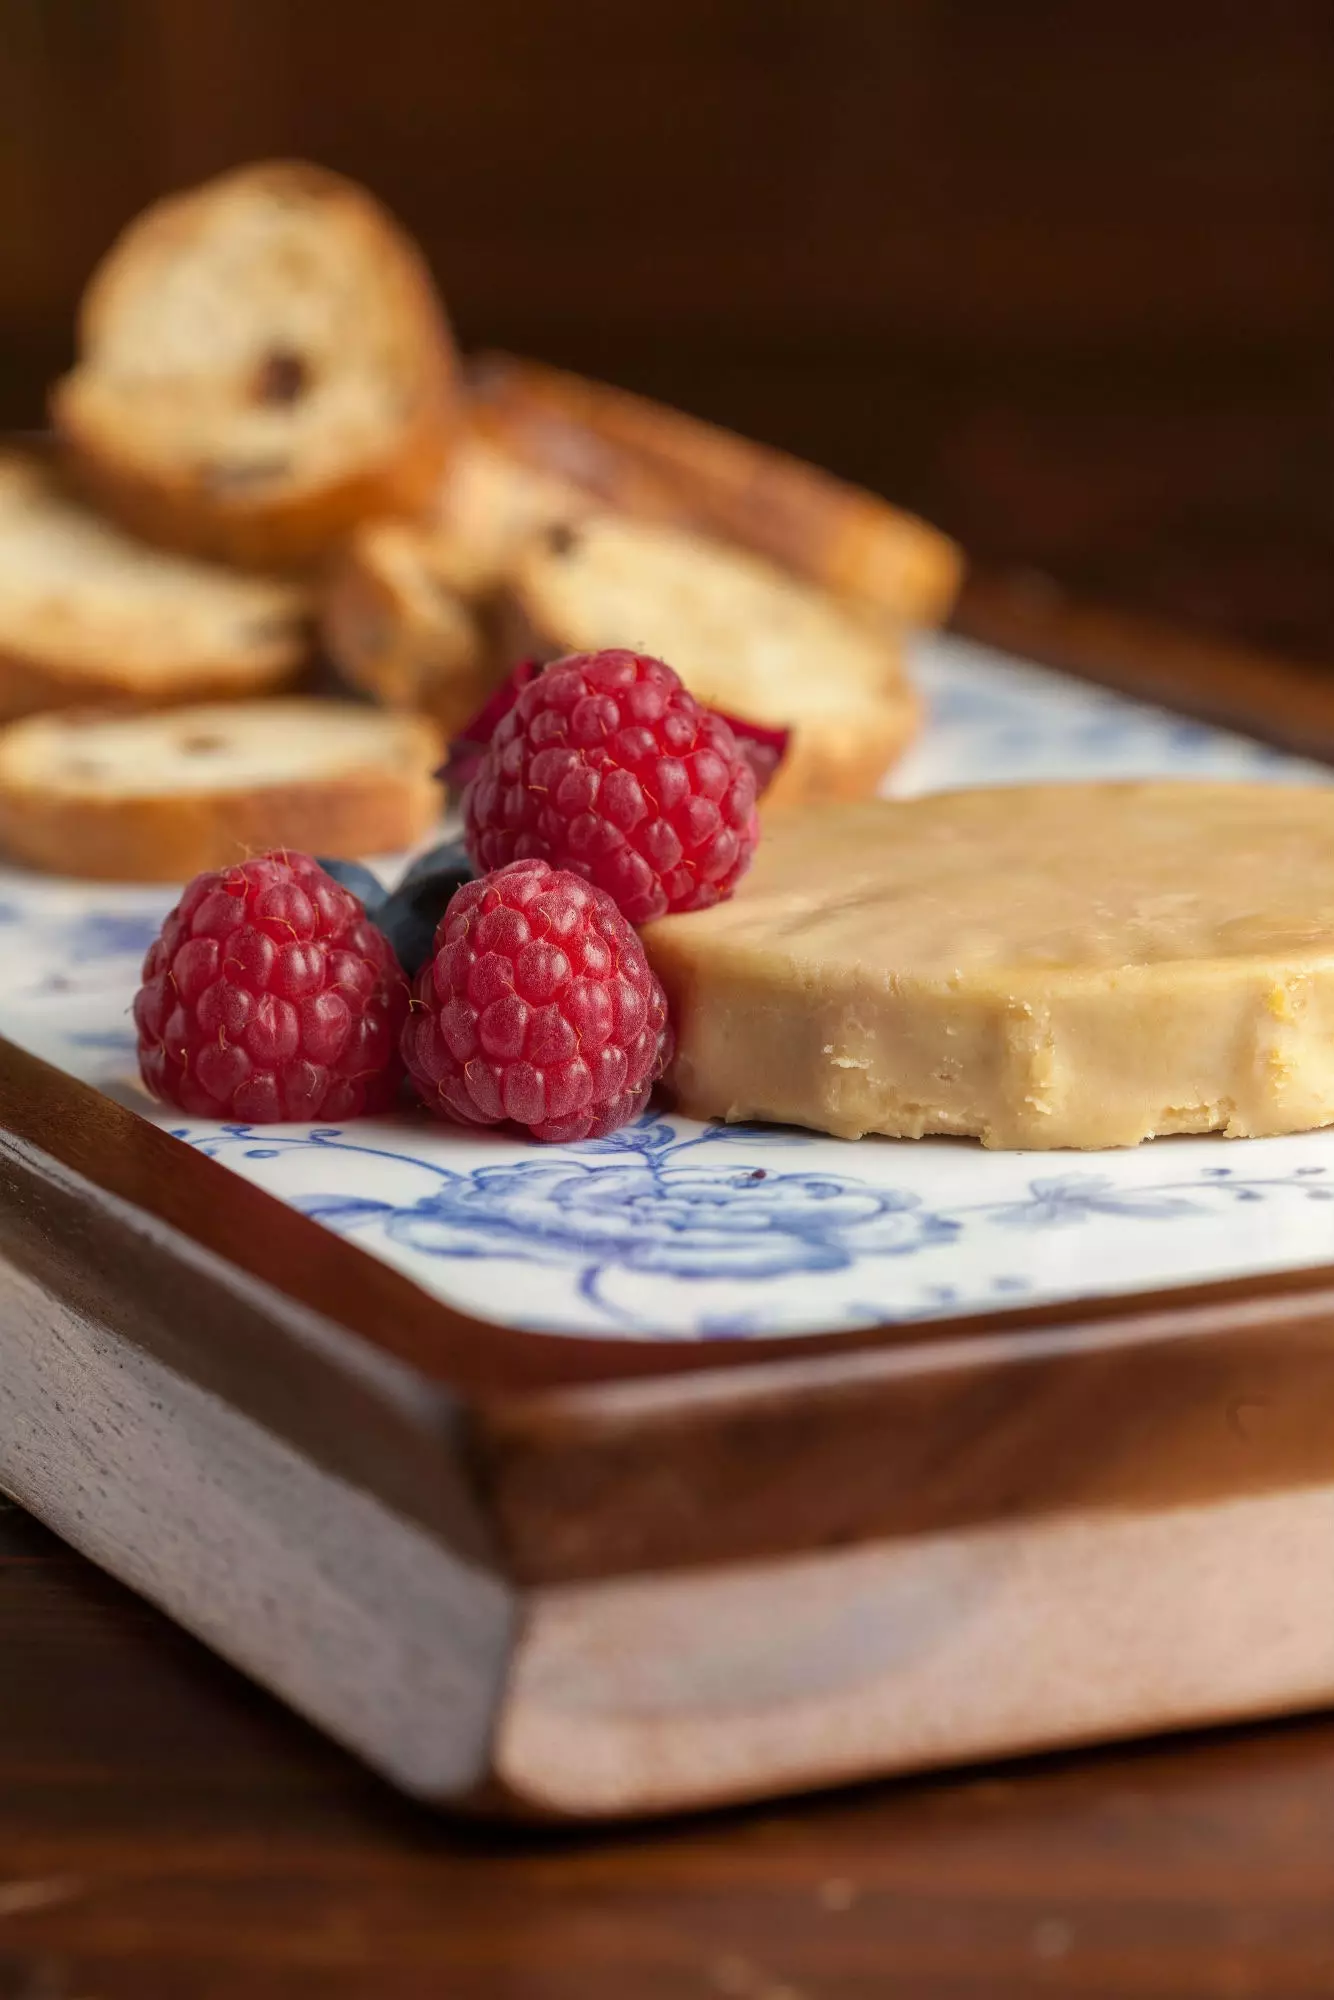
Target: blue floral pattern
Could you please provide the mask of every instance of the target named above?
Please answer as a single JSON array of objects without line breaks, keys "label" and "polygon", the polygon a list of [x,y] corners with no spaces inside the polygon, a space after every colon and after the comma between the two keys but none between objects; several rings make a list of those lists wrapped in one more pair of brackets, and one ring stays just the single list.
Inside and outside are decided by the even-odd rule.
[{"label": "blue floral pattern", "polygon": [[[1066,1164],[1047,1155],[994,1154],[953,1142],[849,1144],[782,1128],[709,1127],[655,1114],[603,1141],[543,1150],[502,1135],[459,1132],[410,1115],[341,1130],[167,1123],[180,1137],[477,1316],[551,1331],[711,1340],[915,1320],[1034,1299],[1053,1299],[1330,1261],[1334,1253],[1334,1133],[1246,1144],[1192,1138]],[[893,780],[898,793],[986,782],[1163,773],[1313,781],[1329,774],[1249,742],[938,636],[917,643],[916,671],[931,706],[931,727]],[[143,953],[174,898],[172,891],[55,883],[0,869],[0,1032],[154,1116],[136,1081],[129,1007]]]},{"label": "blue floral pattern", "polygon": [[[516,1267],[543,1267],[569,1278],[570,1330],[675,1333],[715,1338],[806,1326],[810,1281],[838,1276],[854,1283],[837,1308],[838,1326],[937,1316],[981,1303],[1002,1304],[1033,1295],[1032,1254],[1012,1239],[1120,1224],[1219,1223],[1240,1203],[1330,1203],[1334,1190],[1324,1163],[1251,1176],[1220,1165],[1131,1187],[1102,1172],[1024,1175],[1014,1192],[997,1198],[928,1199],[909,1182],[913,1154],[875,1141],[858,1148],[799,1134],[795,1143],[835,1157],[840,1170],[795,1171],[749,1161],[776,1141],[760,1128],[699,1126],[650,1114],[610,1140],[466,1166],[379,1147],[337,1127],[288,1136],[242,1125],[176,1129],[176,1135],[244,1171],[300,1155],[308,1187],[287,1197],[304,1213],[418,1274],[423,1266],[489,1263],[512,1274]],[[922,1274],[869,1297],[855,1295],[889,1261],[914,1264]],[[718,1288],[741,1284],[750,1296],[744,1307],[723,1310]],[[896,1166],[893,1182],[851,1171],[861,1160]],[[981,1292],[963,1268],[986,1250],[989,1275]],[[399,1186],[391,1197],[374,1167],[391,1160]]]},{"label": "blue floral pattern", "polygon": [[[331,1228],[429,1259],[496,1261],[559,1267],[575,1274],[579,1296],[601,1316],[625,1324],[645,1318],[610,1302],[605,1287],[610,1275],[685,1281],[765,1282],[848,1270],[865,1258],[904,1257],[955,1238],[959,1223],[924,1208],[919,1197],[906,1189],[872,1186],[855,1174],[803,1173],[715,1159],[753,1137],[748,1128],[696,1128],[650,1115],[611,1139],[463,1171],[426,1159],[394,1156],[417,1171],[423,1191],[409,1202],[326,1188],[294,1196],[294,1205]],[[200,1135],[176,1128],[213,1157],[227,1158],[235,1148],[250,1162],[278,1160],[288,1147],[374,1159],[376,1152],[335,1129],[277,1139],[242,1125]]]}]

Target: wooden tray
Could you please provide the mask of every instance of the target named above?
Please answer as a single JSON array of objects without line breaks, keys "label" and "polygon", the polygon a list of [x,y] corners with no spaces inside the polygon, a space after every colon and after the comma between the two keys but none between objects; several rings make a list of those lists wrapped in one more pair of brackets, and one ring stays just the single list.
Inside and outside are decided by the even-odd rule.
[{"label": "wooden tray", "polygon": [[[1334,1695],[1334,1474],[1334,1267],[963,1311],[728,1340],[538,1333],[458,1306],[108,1096],[0,1042],[0,1487],[407,1790],[438,1803],[494,1814],[579,1818],[650,1814],[917,1767],[1320,1704]],[[973,586],[956,616],[961,629],[1311,754],[1334,757],[1334,688],[1283,664],[1229,655],[988,586]]]}]

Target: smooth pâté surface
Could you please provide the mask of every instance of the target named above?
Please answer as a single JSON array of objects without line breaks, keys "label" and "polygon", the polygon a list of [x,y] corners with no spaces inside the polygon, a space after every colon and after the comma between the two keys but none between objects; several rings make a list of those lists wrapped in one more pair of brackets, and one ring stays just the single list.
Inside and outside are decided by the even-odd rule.
[{"label": "smooth p\u00e2t\u00e9 surface", "polygon": [[1157,781],[1006,787],[845,804],[769,823],[752,871],[726,906],[650,926],[645,948],[667,991],[678,1043],[671,1084],[692,1115],[800,1123],[843,1136],[978,1135],[987,1145],[1022,1149],[1129,1145],[1159,1134],[1220,1131],[1235,1138],[1305,1131],[1334,1122],[1334,792],[1322,785]]},{"label": "smooth p\u00e2t\u00e9 surface", "polygon": [[480,873],[531,856],[574,870],[608,892],[631,923],[640,924],[668,913],[705,909],[728,896],[748,866],[759,836],[754,770],[725,719],[700,705],[666,663],[628,650],[610,650],[558,660],[524,688],[496,730],[468,789],[464,806],[467,846]]},{"label": "smooth p\u00e2t\u00e9 surface", "polygon": [[148,952],[135,1009],[141,1071],[151,1093],[196,1117],[232,1117],[248,1123],[349,1118],[391,1105],[403,1074],[398,1044],[408,1009],[408,987],[390,946],[352,895],[305,855],[269,855],[194,879]]},{"label": "smooth p\u00e2t\u00e9 surface", "polygon": [[518,861],[457,891],[439,927],[435,955],[418,977],[403,1046],[409,1072],[425,1104],[447,1119],[484,1126],[507,1121],[526,1128],[538,1139],[566,1142],[605,1135],[640,1113],[670,1054],[666,999],[636,934],[606,893],[577,875],[537,860]]}]

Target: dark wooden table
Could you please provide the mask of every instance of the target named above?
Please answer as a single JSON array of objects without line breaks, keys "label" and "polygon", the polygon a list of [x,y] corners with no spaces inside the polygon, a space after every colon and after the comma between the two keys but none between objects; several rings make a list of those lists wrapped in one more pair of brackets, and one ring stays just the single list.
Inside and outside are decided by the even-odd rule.
[{"label": "dark wooden table", "polygon": [[264,2000],[316,1994],[330,2000],[780,2000],[932,2000],[1056,1993],[1120,2000],[1334,1995],[1334,1722],[1314,1721],[899,1785],[617,1836],[500,1836],[443,1825],[399,1800],[136,1600],[75,1557],[15,1509],[0,1510],[0,2000]]}]

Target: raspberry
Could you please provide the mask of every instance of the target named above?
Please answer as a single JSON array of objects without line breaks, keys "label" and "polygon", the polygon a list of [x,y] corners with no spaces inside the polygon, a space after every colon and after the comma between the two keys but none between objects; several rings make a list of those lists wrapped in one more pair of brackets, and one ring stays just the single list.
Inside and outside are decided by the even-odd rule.
[{"label": "raspberry", "polygon": [[407,984],[391,948],[367,918],[362,904],[307,855],[281,852],[201,875],[189,884],[148,953],[134,1009],[142,1077],[151,1093],[192,1115],[251,1123],[347,1118],[390,1107],[403,1076],[398,1045],[409,1002]]},{"label": "raspberry", "polygon": [[482,873],[520,858],[541,857],[588,879],[611,895],[626,918],[637,926],[668,913],[703,909],[729,896],[749,864],[758,838],[755,773],[727,721],[700,705],[663,661],[624,649],[559,659],[525,686],[495,729],[464,797],[465,837],[474,866]]},{"label": "raspberry", "polygon": [[527,858],[462,887],[453,897],[437,931],[435,956],[419,976],[402,1046],[409,1073],[427,1106],[445,1119],[477,1125],[516,1123],[537,1139],[561,1142],[604,1136],[641,1112],[671,1053],[666,1000],[637,936],[608,895],[572,873]]}]

